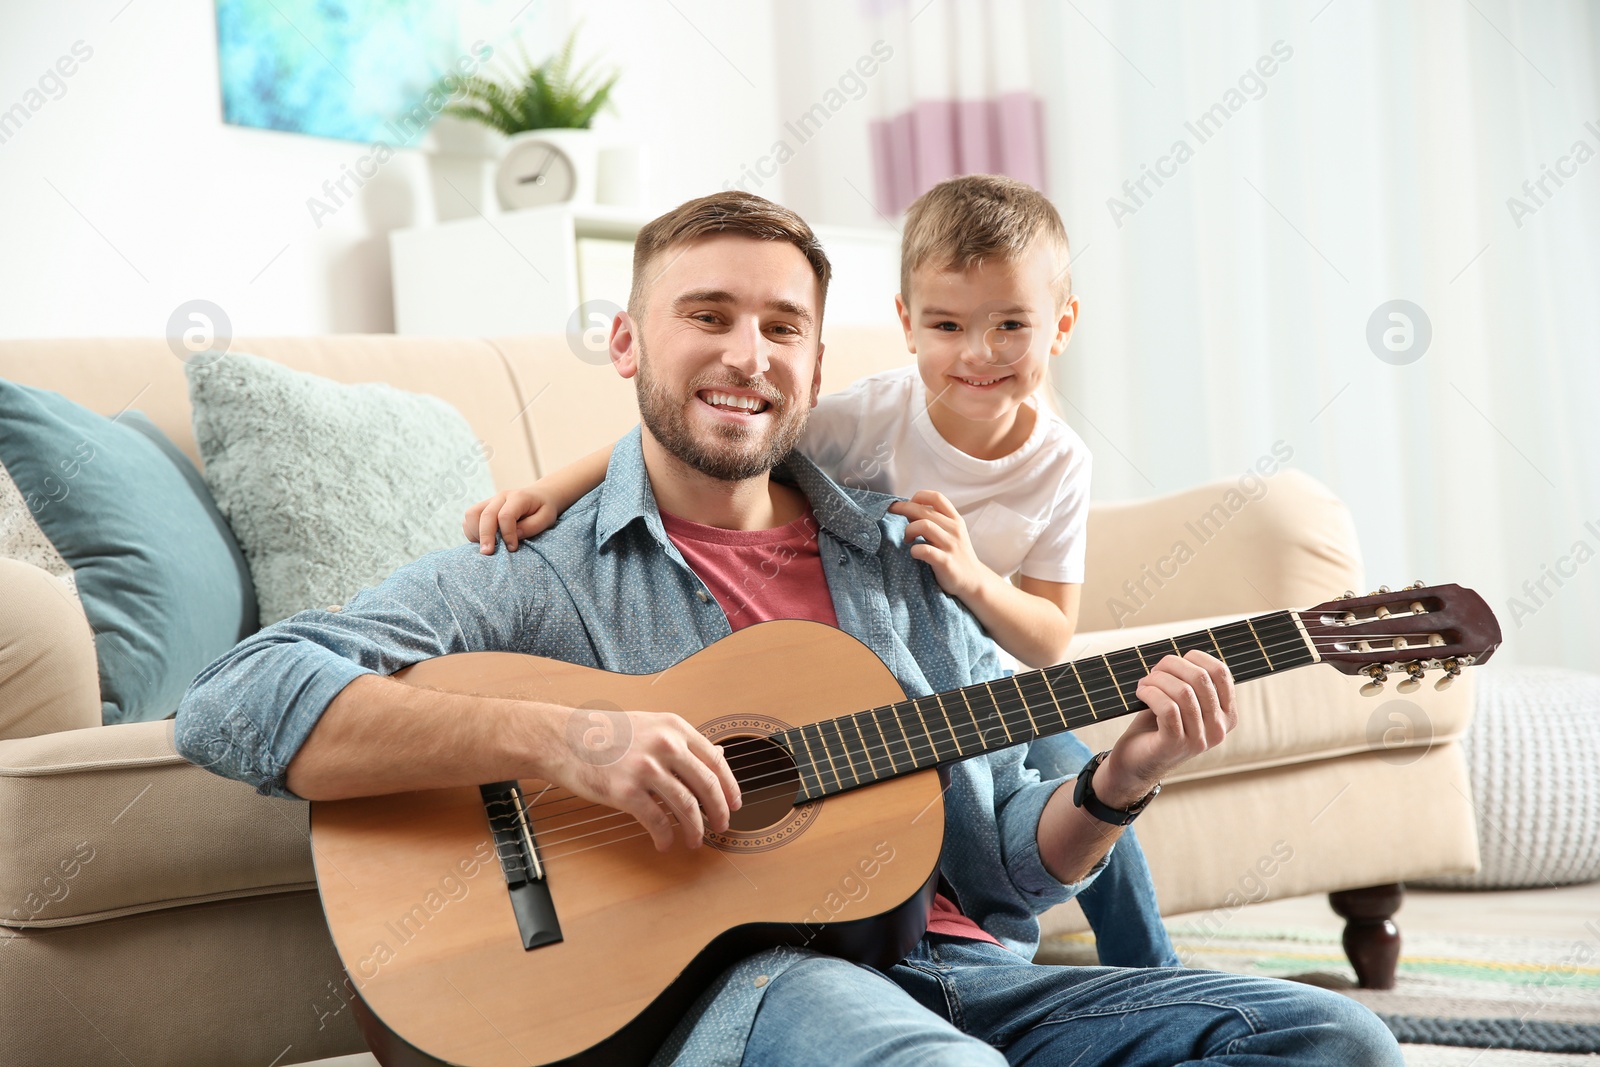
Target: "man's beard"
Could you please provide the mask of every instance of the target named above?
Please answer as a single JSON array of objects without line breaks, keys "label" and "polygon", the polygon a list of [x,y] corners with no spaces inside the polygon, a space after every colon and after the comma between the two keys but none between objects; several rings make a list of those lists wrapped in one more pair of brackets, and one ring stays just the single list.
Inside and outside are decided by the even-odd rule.
[{"label": "man's beard", "polygon": [[[741,481],[769,472],[792,451],[805,429],[808,406],[790,402],[772,383],[764,379],[749,379],[730,371],[705,375],[689,384],[686,397],[675,396],[652,376],[641,338],[636,388],[642,421],[666,452],[703,474],[724,481]],[[772,426],[764,438],[749,428],[731,424],[718,424],[711,428],[712,440],[697,439],[689,423],[684,403],[699,403],[697,392],[717,388],[742,389],[757,393],[768,402]]]}]

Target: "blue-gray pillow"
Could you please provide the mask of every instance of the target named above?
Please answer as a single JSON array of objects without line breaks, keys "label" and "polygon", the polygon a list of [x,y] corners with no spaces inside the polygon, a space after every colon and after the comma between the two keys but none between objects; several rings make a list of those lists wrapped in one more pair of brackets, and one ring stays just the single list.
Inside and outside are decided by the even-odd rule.
[{"label": "blue-gray pillow", "polygon": [[74,572],[77,589],[95,636],[105,723],[157,720],[173,711],[194,675],[255,628],[253,597],[235,562],[237,548],[207,510],[207,503],[164,449],[131,425],[130,412],[113,421],[55,393],[0,380],[0,457],[38,526]]},{"label": "blue-gray pillow", "polygon": [[210,363],[187,365],[196,437],[206,480],[249,565],[264,626],[304,610],[340,604],[400,566],[430,552],[462,544],[461,513],[494,491],[486,461],[489,452],[456,409],[437,397],[406,392],[382,383],[343,384],[247,354],[231,352]]}]

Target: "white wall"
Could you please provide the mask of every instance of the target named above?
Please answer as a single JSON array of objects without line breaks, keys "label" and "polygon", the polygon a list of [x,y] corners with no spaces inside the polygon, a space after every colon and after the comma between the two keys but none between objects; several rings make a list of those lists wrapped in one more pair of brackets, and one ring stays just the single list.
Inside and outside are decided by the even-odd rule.
[{"label": "white wall", "polygon": [[[342,208],[317,227],[305,201],[370,149],[360,144],[222,124],[213,3],[208,0],[102,1],[93,3],[6,5],[0,12],[0,111],[9,108],[80,40],[91,55],[0,149],[0,337],[161,334],[174,307],[200,297],[222,306],[238,335],[390,332],[393,320],[386,233],[393,228],[427,223],[436,217],[429,168],[421,150],[401,150]],[[643,140],[650,168],[649,212],[716,189],[767,148],[778,118],[770,8],[731,0],[676,0],[671,4],[607,0],[578,4],[496,0],[470,9],[469,36],[521,33],[534,59],[561,42],[574,18],[582,15],[581,52],[622,68],[616,112],[596,124]],[[761,192],[781,197],[782,175]],[[515,54],[505,39],[491,41],[505,54]]]}]

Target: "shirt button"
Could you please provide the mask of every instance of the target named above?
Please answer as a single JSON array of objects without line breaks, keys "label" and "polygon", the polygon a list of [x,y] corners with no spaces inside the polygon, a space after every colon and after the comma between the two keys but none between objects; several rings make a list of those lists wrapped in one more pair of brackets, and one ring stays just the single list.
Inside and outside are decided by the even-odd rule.
[{"label": "shirt button", "polygon": [[702,602],[709,602],[709,597],[707,593],[704,589],[696,589],[696,597]]},{"label": "shirt button", "polygon": [[847,553],[841,553],[839,558],[839,562],[842,566],[849,562],[849,558]]},{"label": "shirt button", "polygon": [[757,988],[764,987],[769,981],[769,977],[763,974],[756,977],[753,984]]}]

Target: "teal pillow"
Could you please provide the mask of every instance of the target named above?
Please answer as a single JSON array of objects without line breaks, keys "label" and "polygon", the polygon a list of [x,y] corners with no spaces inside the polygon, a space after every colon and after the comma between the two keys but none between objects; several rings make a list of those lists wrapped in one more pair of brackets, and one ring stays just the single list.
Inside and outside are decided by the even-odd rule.
[{"label": "teal pillow", "polygon": [[259,629],[258,606],[247,562],[230,527],[221,513],[198,468],[143,412],[128,409],[117,418],[117,422],[135,429],[156,445],[180,472],[228,552],[243,598],[238,641]]},{"label": "teal pillow", "polygon": [[157,720],[171,713],[197,673],[256,627],[254,598],[236,563],[238,548],[172,456],[148,436],[155,426],[133,428],[141,420],[126,412],[115,421],[90,411],[59,394],[0,380],[0,458],[40,530],[75,573],[76,587],[95,636],[105,723]]},{"label": "teal pillow", "polygon": [[306,609],[340,604],[401,566],[429,552],[462,545],[461,519],[466,507],[494,492],[486,462],[488,451],[456,409],[437,397],[406,392],[382,383],[343,384],[247,354],[231,352],[211,363],[187,366],[196,437],[208,486],[245,552],[265,626]]}]

